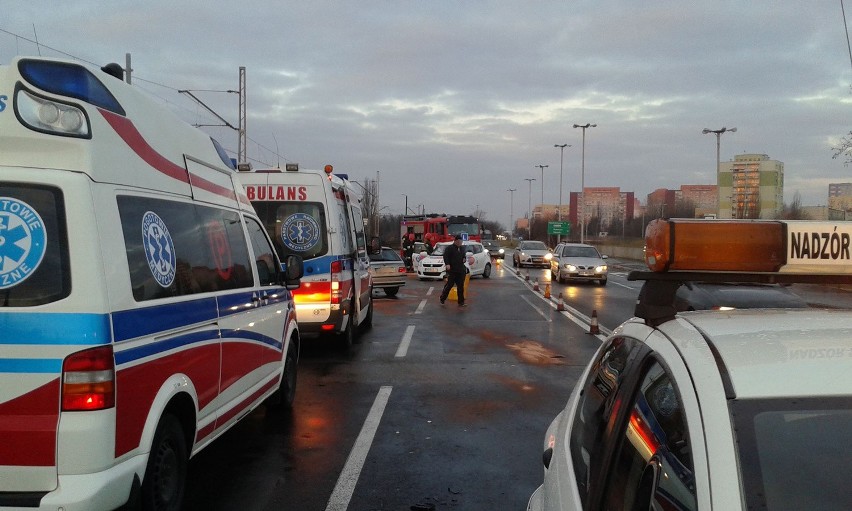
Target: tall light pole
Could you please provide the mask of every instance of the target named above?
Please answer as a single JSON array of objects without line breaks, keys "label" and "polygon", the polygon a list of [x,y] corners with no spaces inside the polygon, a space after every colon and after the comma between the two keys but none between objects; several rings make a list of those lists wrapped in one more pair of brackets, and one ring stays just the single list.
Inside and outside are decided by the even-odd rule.
[{"label": "tall light pole", "polygon": [[585,139],[586,129],[592,127],[596,127],[596,125],[588,123],[584,125],[573,124],[573,128],[582,128],[583,133],[582,138],[582,148],[581,171],[581,194],[583,202],[581,210],[581,232],[580,243],[584,243],[586,207],[586,202],[584,180],[585,143]]},{"label": "tall light pole", "polygon": [[541,204],[543,207],[544,203],[544,199],[543,195],[544,189],[544,184],[543,180],[544,172],[543,174],[544,168],[549,168],[549,165],[544,165],[540,164],[535,166],[541,169]]},{"label": "tall light pole", "polygon": [[510,193],[510,220],[509,224],[510,230],[510,242],[513,238],[514,228],[513,222],[514,218],[513,217],[513,193],[517,189],[507,189]]},{"label": "tall light pole", "polygon": [[529,185],[528,212],[528,238],[526,239],[531,239],[531,226],[532,222],[531,215],[531,183],[536,180],[533,178],[525,178],[526,181],[528,181]]},{"label": "tall light pole", "polygon": [[717,193],[716,213],[717,217],[721,216],[720,205],[720,193],[719,178],[720,156],[720,138],[722,133],[729,132],[736,132],[738,128],[734,127],[729,129],[725,127],[717,130],[711,130],[706,128],[702,130],[703,134],[715,133],[717,140],[716,163]]},{"label": "tall light pole", "polygon": [[404,216],[408,215],[408,198],[407,194],[400,194],[403,195],[405,198],[405,207],[403,215]]},{"label": "tall light pole", "polygon": [[[572,147],[568,144],[555,144],[554,147],[556,148],[560,148],[560,170],[559,193],[558,220],[561,224],[562,219],[561,211],[562,207],[563,193],[563,156],[565,147]],[[561,234],[557,234],[557,244],[561,242]]]}]

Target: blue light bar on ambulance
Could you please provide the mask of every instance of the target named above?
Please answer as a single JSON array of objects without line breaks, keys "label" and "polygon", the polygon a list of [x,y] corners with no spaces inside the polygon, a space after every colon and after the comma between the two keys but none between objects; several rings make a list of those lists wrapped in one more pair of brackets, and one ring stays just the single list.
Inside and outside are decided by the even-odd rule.
[{"label": "blue light bar on ambulance", "polygon": [[21,59],[18,64],[19,71],[23,79],[39,89],[52,94],[80,100],[126,117],[125,111],[107,88],[91,71],[80,65],[71,63],[30,59]]},{"label": "blue light bar on ambulance", "polygon": [[682,271],[760,272],[828,274],[852,274],[852,261],[850,243],[852,239],[852,222],[775,221],[765,220],[741,220],[659,219],[651,222],[646,229],[645,263],[653,272]]}]

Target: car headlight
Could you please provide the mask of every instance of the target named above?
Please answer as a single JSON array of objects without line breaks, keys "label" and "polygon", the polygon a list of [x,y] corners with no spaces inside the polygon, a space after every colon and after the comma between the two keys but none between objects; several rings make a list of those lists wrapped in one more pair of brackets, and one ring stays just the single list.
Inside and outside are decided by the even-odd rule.
[{"label": "car headlight", "polygon": [[572,264],[565,264],[565,269],[570,272],[576,272],[577,270],[576,266]]},{"label": "car headlight", "polygon": [[608,269],[606,265],[599,265],[601,266],[597,266],[595,270],[598,273],[603,273],[607,272],[607,268]]},{"label": "car headlight", "polygon": [[550,260],[552,259],[552,254],[550,253],[548,253],[544,255],[544,259],[549,261]]}]

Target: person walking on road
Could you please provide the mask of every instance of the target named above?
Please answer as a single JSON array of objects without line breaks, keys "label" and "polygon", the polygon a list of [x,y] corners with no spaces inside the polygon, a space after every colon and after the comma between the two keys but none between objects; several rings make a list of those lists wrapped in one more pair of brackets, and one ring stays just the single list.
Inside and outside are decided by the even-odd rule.
[{"label": "person walking on road", "polygon": [[443,255],[443,259],[446,266],[447,280],[440,296],[440,303],[444,304],[453,286],[457,287],[458,303],[459,307],[465,307],[464,285],[467,269],[465,265],[466,253],[462,241],[462,235],[456,235],[453,244],[447,247]]}]

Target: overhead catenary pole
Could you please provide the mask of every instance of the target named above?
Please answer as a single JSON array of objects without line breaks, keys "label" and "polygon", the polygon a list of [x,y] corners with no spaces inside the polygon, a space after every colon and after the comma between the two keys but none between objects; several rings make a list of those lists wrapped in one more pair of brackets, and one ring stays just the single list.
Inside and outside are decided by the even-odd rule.
[{"label": "overhead catenary pole", "polygon": [[245,66],[239,66],[239,129],[238,152],[238,162],[243,163],[247,162],[246,145],[247,134],[246,117],[246,70]]}]

